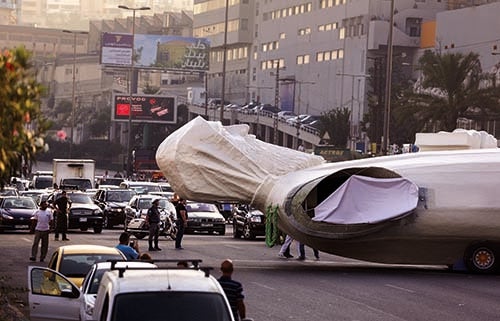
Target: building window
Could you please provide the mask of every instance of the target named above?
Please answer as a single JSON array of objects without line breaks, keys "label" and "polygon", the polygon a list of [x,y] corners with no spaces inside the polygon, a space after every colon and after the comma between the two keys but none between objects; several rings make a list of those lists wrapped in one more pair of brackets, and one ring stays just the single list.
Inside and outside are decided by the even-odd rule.
[{"label": "building window", "polygon": [[296,59],[297,65],[308,64],[309,64],[310,60],[310,56],[307,54],[305,55],[301,55],[297,56],[297,61]]},{"label": "building window", "polygon": [[345,27],[343,27],[339,29],[339,39],[344,39],[345,37]]}]

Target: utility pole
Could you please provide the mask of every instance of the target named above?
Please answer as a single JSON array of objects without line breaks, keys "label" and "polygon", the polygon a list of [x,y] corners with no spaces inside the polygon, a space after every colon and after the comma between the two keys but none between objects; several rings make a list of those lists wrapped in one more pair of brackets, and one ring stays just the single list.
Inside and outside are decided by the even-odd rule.
[{"label": "utility pole", "polygon": [[135,43],[134,45],[135,37],[135,23],[136,11],[140,10],[150,10],[150,7],[145,7],[131,8],[123,5],[119,5],[118,8],[126,10],[129,10],[133,12],[132,21],[132,47],[131,62],[129,72],[129,80],[130,84],[129,91],[129,107],[128,128],[127,151],[127,177],[130,177],[132,173],[132,161],[131,157],[132,151],[131,152],[132,131],[132,127],[133,99],[132,101],[134,91],[137,91],[137,82],[133,87],[134,79],[134,65]]},{"label": "utility pole", "polygon": [[391,101],[392,72],[393,39],[394,17],[394,0],[391,0],[390,13],[389,31],[387,47],[387,58],[386,73],[385,96],[384,128],[382,150],[382,154],[386,155],[389,153],[390,123]]},{"label": "utility pole", "polygon": [[70,141],[69,158],[72,158],[73,154],[74,134],[75,120],[76,98],[76,93],[75,95],[76,87],[76,55],[77,35],[82,34],[89,34],[85,31],[80,31],[62,30],[62,32],[72,34],[74,38],[73,47],[73,56],[72,79],[72,101],[71,118]]}]

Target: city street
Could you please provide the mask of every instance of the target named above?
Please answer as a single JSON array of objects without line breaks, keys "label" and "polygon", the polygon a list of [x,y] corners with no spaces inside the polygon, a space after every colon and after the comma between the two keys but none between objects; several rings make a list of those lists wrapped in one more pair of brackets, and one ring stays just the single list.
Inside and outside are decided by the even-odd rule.
[{"label": "city street", "polygon": [[[497,320],[500,313],[500,275],[484,276],[447,271],[443,266],[390,266],[356,261],[322,253],[320,261],[313,261],[312,250],[306,247],[307,261],[287,260],[278,258],[279,247],[268,248],[262,238],[254,241],[233,238],[230,225],[225,236],[200,234],[196,235],[186,235],[183,244],[185,251],[174,250],[173,241],[161,237],[160,246],[164,251],[151,253],[154,259],[186,259],[201,258],[204,266],[213,266],[213,276],[220,276],[218,266],[223,259],[232,258],[235,264],[234,278],[243,283],[248,316],[258,320],[284,321],[289,320],[317,321],[324,320],[379,320],[383,321],[420,320],[483,320]],[[28,261],[33,235],[22,232],[6,232],[0,236],[3,258],[0,263],[1,275],[14,288],[26,288],[27,266],[34,263]],[[99,244],[113,246],[117,244],[121,228],[106,230],[101,234],[86,232],[73,232],[69,234],[70,242],[50,241],[50,254],[58,246],[66,244]],[[140,248],[145,249],[148,241],[144,238],[140,243]],[[27,295],[22,295],[19,303],[26,300]],[[292,253],[296,256],[296,249],[293,243]]]}]

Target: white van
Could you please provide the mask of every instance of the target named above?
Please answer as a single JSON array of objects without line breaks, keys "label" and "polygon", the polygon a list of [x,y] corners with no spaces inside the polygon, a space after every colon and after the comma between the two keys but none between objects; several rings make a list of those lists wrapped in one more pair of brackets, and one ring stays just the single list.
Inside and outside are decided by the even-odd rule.
[{"label": "white van", "polygon": [[218,281],[209,273],[209,269],[203,269],[195,267],[189,268],[179,268],[135,269],[122,269],[105,272],[100,283],[94,307],[94,319],[100,321],[173,320],[234,321],[230,305],[224,292]]}]

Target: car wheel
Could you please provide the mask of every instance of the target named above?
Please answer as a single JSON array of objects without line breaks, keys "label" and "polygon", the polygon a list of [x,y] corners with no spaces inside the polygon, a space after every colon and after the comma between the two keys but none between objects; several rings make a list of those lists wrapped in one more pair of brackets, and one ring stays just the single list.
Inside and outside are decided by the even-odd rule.
[{"label": "car wheel", "polygon": [[218,232],[219,235],[225,235],[225,228],[224,228],[220,230]]},{"label": "car wheel", "polygon": [[[242,234],[238,229],[237,224],[233,223],[233,238],[241,238]],[[233,222],[235,222],[234,220]]]},{"label": "car wheel", "polygon": [[82,227],[81,226],[80,231],[87,231],[88,229],[88,227]]},{"label": "car wheel", "polygon": [[107,215],[105,215],[104,218],[104,226],[108,229],[112,229],[113,227],[113,225],[111,224],[109,219]]},{"label": "car wheel", "polygon": [[249,224],[245,224],[243,228],[243,235],[245,239],[255,239],[255,236],[252,231]]},{"label": "car wheel", "polygon": [[486,242],[482,242],[477,244],[471,245],[466,252],[465,256],[465,260],[468,270],[477,273],[481,273],[486,274],[491,273],[497,270],[498,262],[498,252],[496,248],[490,243]]},{"label": "car wheel", "polygon": [[173,228],[175,229],[172,229],[169,235],[169,237],[173,240],[175,240],[177,235],[177,228]]},{"label": "car wheel", "polygon": [[98,234],[102,233],[102,228],[103,230],[102,226],[97,226],[93,228],[94,233]]}]

